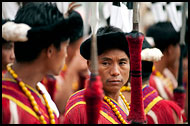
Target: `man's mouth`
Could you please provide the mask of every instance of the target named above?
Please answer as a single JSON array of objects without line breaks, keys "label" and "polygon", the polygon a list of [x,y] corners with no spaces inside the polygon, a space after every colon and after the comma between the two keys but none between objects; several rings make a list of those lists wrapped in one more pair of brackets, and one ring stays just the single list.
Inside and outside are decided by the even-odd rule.
[{"label": "man's mouth", "polygon": [[121,80],[115,80],[117,79],[113,80],[115,79],[112,80],[108,80],[108,83],[115,84],[120,84],[121,82]]}]

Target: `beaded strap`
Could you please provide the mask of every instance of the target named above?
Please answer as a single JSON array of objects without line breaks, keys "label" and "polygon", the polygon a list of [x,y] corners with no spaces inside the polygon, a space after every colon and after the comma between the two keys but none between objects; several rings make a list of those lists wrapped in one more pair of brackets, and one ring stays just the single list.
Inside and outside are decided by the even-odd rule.
[{"label": "beaded strap", "polygon": [[[43,124],[47,124],[47,122],[45,120],[44,116],[43,116],[41,111],[40,111],[36,101],[35,100],[31,93],[27,88],[25,83],[18,78],[18,76],[11,67],[11,64],[9,64],[8,63],[7,68],[8,71],[17,82],[21,88],[22,90],[29,99],[34,110],[39,117],[41,123]],[[54,118],[53,110],[51,109],[45,96],[45,93],[44,95],[38,86],[37,87],[37,88],[39,92],[43,97],[46,104],[47,110],[48,108],[49,118],[51,119],[50,122],[51,124],[55,124],[55,118],[54,120],[55,116]]]},{"label": "beaded strap", "polygon": [[[110,99],[106,96],[104,96],[104,99],[110,106],[115,113],[118,118],[122,124],[127,124],[127,122],[125,121],[117,108]],[[120,95],[126,106],[129,111],[130,111],[130,107],[126,100],[125,99],[125,98],[120,91]]]}]

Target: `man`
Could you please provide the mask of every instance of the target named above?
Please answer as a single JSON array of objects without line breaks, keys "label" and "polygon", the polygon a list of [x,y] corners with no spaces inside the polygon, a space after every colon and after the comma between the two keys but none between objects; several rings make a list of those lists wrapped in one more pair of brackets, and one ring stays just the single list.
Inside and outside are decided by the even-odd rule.
[{"label": "man", "polygon": [[[101,78],[103,84],[104,98],[102,102],[99,119],[98,120],[98,124],[112,124],[131,123],[127,120],[127,116],[129,113],[129,106],[122,94],[120,94],[120,89],[128,80],[129,76],[130,64],[128,46],[124,33],[120,29],[112,27],[106,27],[104,28],[100,28],[97,33],[97,37],[98,59],[98,71]],[[85,89],[77,92],[72,95],[67,103],[65,112],[64,117],[64,124],[87,124],[86,107],[86,103],[84,99],[84,93]],[[87,60],[88,67],[90,68],[91,63],[90,58],[90,46],[91,40],[90,38],[83,42],[80,48],[81,55]],[[107,34],[106,31],[110,31]]]},{"label": "man", "polygon": [[[162,54],[161,52],[155,53],[158,49],[157,50],[153,49],[150,48],[152,48],[145,38],[144,40],[141,54],[142,64],[142,79],[143,87],[142,92],[143,90],[143,96],[144,108],[147,119],[147,124],[182,124],[185,120],[185,119],[184,115],[181,114],[182,110],[175,102],[171,101],[165,100],[158,95],[158,93],[153,87],[149,86],[149,78],[152,72],[153,61],[157,61],[162,58],[160,57],[163,56],[158,54]],[[130,101],[131,96],[131,92],[128,84],[128,87],[124,86],[121,89],[122,92],[128,101]],[[148,48],[152,49],[148,51],[151,51],[146,53],[144,52],[149,50],[146,49]],[[151,55],[152,53],[152,57]]]},{"label": "man", "polygon": [[[50,94],[52,99],[55,103],[57,106],[60,113],[60,114],[64,113],[65,106],[68,99],[71,94],[78,90],[78,88],[82,88],[85,86],[83,86],[86,74],[85,74],[87,70],[87,65],[83,63],[84,61],[84,59],[80,56],[79,52],[80,44],[82,43],[83,37],[83,24],[81,25],[76,25],[78,26],[74,28],[74,31],[73,36],[70,37],[70,42],[68,47],[67,48],[67,56],[66,61],[63,68],[58,76],[48,75],[47,76],[43,78],[42,83],[43,83]],[[73,10],[75,8],[79,6],[79,4],[71,5],[75,3],[72,2],[69,6],[70,9],[68,9],[67,14],[72,9],[73,11],[73,16],[75,15],[79,15],[79,13]],[[84,76],[83,74],[84,72]]]},{"label": "man", "polygon": [[[2,78],[6,70],[6,65],[10,63],[13,63],[15,58],[14,51],[14,43],[12,43],[6,42],[2,37]],[[3,20],[2,18],[2,25],[8,21],[9,20]]]},{"label": "man", "polygon": [[[178,73],[179,63],[180,54],[179,37],[179,33],[177,33],[170,22],[160,22],[158,23],[153,25],[148,28],[147,33],[146,33],[148,37],[153,37],[155,43],[155,47],[161,50],[164,56],[162,57],[160,61],[156,62],[154,62],[153,69],[153,71],[150,77],[150,86],[154,87],[158,92],[161,97],[168,100],[174,100],[174,97],[173,90],[178,86],[176,78]],[[172,72],[171,70],[172,67]]]},{"label": "man", "polygon": [[64,18],[55,5],[48,3],[41,3],[29,3],[19,9],[16,15],[14,22],[8,22],[2,26],[2,37],[8,41],[16,42],[15,45],[15,52],[16,62],[12,65],[8,65],[7,68],[8,71],[2,81],[2,114],[3,124],[11,123],[18,124],[37,124],[41,123],[46,124],[54,124],[58,122],[59,113],[56,106],[50,97],[46,89],[40,82],[44,76],[49,75],[56,75],[60,74],[60,72],[65,62],[65,59],[67,55],[67,46],[68,46],[70,37],[74,34],[74,28],[78,25],[82,25],[77,21],[81,20],[81,16],[77,15],[73,16],[73,11],[69,12],[68,18]]}]

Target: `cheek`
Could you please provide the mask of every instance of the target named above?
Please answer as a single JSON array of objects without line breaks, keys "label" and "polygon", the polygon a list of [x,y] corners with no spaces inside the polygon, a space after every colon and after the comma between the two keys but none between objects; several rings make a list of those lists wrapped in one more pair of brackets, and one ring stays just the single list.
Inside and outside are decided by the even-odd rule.
[{"label": "cheek", "polygon": [[130,66],[128,65],[124,70],[123,68],[121,74],[123,79],[125,83],[127,82],[129,78]]},{"label": "cheek", "polygon": [[105,83],[106,79],[106,76],[107,74],[105,70],[101,68],[101,65],[98,69],[99,75],[101,77],[102,83]]},{"label": "cheek", "polygon": [[6,62],[7,63],[11,61],[9,61],[10,59],[10,55],[11,55],[10,51],[2,51],[2,61]]}]

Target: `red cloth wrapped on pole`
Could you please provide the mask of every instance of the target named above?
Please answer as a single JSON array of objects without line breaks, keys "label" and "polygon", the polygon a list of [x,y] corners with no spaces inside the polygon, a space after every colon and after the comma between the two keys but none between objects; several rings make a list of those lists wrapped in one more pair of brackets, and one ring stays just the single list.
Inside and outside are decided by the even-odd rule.
[{"label": "red cloth wrapped on pole", "polygon": [[142,46],[144,38],[144,35],[141,33],[134,31],[126,35],[126,38],[128,42],[129,47],[130,59],[131,78],[131,99],[130,112],[128,118],[130,120],[135,123],[144,123],[146,119],[146,117],[144,111],[144,106],[142,98],[143,98],[142,89],[142,76],[141,54]]},{"label": "red cloth wrapped on pole", "polygon": [[185,106],[185,100],[186,96],[185,92],[174,92],[174,100],[183,110]]},{"label": "red cloth wrapped on pole", "polygon": [[102,95],[103,93],[102,88],[102,84],[100,76],[94,75],[92,74],[90,78],[90,80],[85,91],[84,96],[86,103],[87,116],[88,124],[98,124],[99,112],[101,108],[103,96]]},{"label": "red cloth wrapped on pole", "polygon": [[96,28],[98,20],[98,2],[94,2],[96,3],[91,3],[91,23],[90,21],[92,28],[92,35],[91,52],[91,65],[90,67],[91,71],[90,80],[85,91],[84,96],[86,103],[86,112],[87,116],[88,124],[98,124],[99,112],[101,108],[103,96],[102,84],[100,76],[98,74],[98,61],[97,42],[95,32],[96,32]]}]

